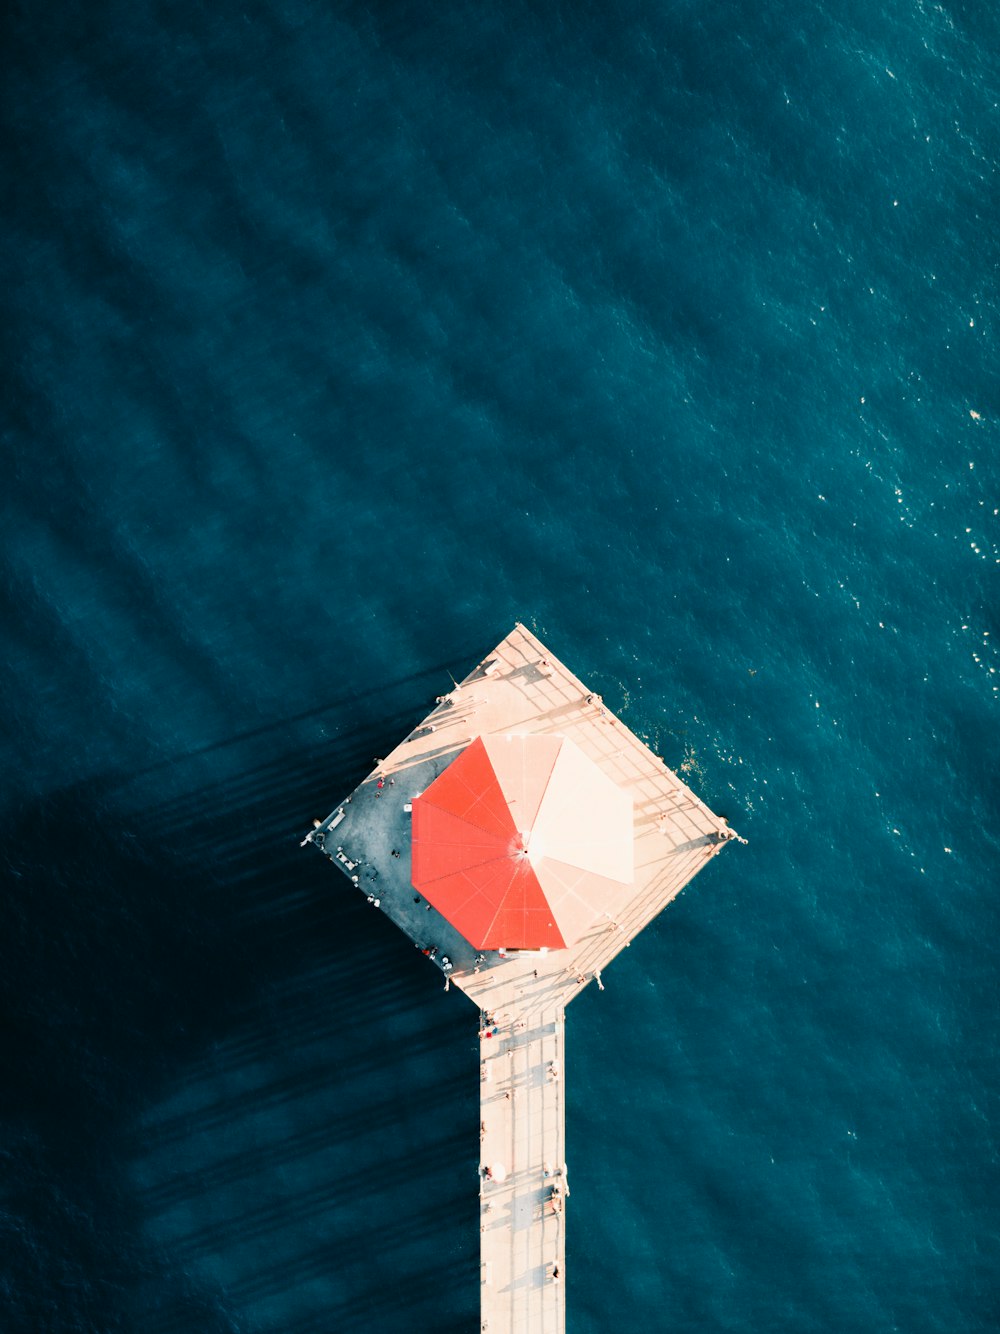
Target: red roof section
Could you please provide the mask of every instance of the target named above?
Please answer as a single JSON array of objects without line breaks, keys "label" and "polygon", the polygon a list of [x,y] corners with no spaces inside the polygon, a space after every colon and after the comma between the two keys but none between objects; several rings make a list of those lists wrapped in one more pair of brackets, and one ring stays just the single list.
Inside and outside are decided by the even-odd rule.
[{"label": "red roof section", "polygon": [[524,846],[482,739],[477,737],[413,805],[412,883],[476,948],[521,947],[565,947],[538,879],[524,852]]}]

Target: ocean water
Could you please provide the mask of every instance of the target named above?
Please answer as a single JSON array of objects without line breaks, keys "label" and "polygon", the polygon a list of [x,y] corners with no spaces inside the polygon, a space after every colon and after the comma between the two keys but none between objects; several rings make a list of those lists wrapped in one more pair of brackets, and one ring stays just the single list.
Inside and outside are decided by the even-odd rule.
[{"label": "ocean water", "polygon": [[750,841],[717,859],[568,1014],[569,1330],[967,1333],[996,1328],[999,1201],[997,1163],[998,466],[997,191],[1000,12],[990,0],[793,3],[318,3],[22,3],[3,16],[3,485],[0,977],[0,1327],[8,1334],[307,1334],[478,1329],[476,1024],[467,1003],[297,839],[463,673],[521,618]]}]

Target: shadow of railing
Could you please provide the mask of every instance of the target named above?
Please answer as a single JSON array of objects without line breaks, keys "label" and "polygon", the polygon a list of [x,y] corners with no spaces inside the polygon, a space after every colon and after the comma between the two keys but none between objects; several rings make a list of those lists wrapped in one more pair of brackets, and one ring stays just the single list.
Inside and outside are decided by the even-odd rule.
[{"label": "shadow of railing", "polygon": [[463,1000],[441,994],[438,972],[324,860],[297,846],[312,814],[325,814],[422,713],[425,691],[415,691],[414,706],[386,723],[338,718],[336,740],[289,749],[242,769],[242,738],[183,759],[120,779],[108,777],[68,788],[25,810],[5,834],[10,887],[0,903],[0,933],[14,942],[0,986],[5,1015],[3,1116],[7,1127],[29,1127],[61,1185],[57,1204],[25,1188],[14,1201],[40,1259],[80,1231],[75,1219],[90,1219],[78,1266],[88,1282],[61,1290],[66,1327],[107,1324],[107,1290],[117,1291],[122,1323],[168,1334],[252,1327],[267,1331],[430,1329],[446,1322],[470,1328],[478,1308],[476,1017]]}]

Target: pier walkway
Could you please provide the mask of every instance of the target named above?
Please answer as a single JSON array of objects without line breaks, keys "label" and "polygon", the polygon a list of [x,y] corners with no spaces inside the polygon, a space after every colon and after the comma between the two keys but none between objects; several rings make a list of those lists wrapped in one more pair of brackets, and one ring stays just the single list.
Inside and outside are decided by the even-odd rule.
[{"label": "pier walkway", "polygon": [[[467,678],[440,698],[426,719],[375,767],[358,788],[307,836],[441,971],[445,988],[460,988],[480,1007],[481,1081],[481,1244],[482,1328],[492,1334],[563,1334],[565,1327],[565,1230],[568,1188],[564,1155],[564,1013],[566,1005],[611,962],[734,834],[691,790],[524,627],[519,625]],[[634,812],[634,880],[611,914],[603,912],[569,949],[521,953],[479,952],[413,888],[410,877],[410,818],[412,803],[474,738],[503,732],[556,734],[568,737],[632,799]]]},{"label": "pier walkway", "polygon": [[564,1212],[568,1183],[565,1161],[564,1067],[563,1014],[559,1012],[551,1016],[539,1016],[529,1025],[523,1020],[497,1016],[498,1029],[492,1038],[481,1037],[481,1167],[480,1171],[482,1328],[489,1331],[562,1331],[565,1327],[563,1274],[565,1269]]}]

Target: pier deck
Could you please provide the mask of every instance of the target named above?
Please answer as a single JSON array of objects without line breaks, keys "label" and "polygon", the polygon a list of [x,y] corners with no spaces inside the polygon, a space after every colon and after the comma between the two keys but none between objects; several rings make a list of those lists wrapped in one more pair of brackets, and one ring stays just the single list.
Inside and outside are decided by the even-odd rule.
[{"label": "pier deck", "polygon": [[[562,1334],[565,1316],[564,1012],[570,1000],[609,964],[733,835],[726,824],[524,627],[519,624],[486,660],[437,702],[434,709],[308,837],[441,968],[445,987],[457,986],[479,1005],[481,1032],[489,1015],[499,1025],[496,1037],[481,1037],[481,1264],[483,1328],[494,1334]],[[479,953],[413,889],[410,878],[410,808],[413,801],[475,737],[504,731],[566,735],[634,800],[634,883],[613,918],[603,913],[571,948],[505,956],[495,951]]]},{"label": "pier deck", "polygon": [[562,1331],[565,1327],[563,1274],[565,1269],[564,1212],[568,1188],[565,1158],[564,1069],[564,1016],[561,1011],[531,1022],[497,1016],[499,1030],[493,1038],[482,1038],[481,1087],[481,1307],[483,1328],[491,1331]]}]

